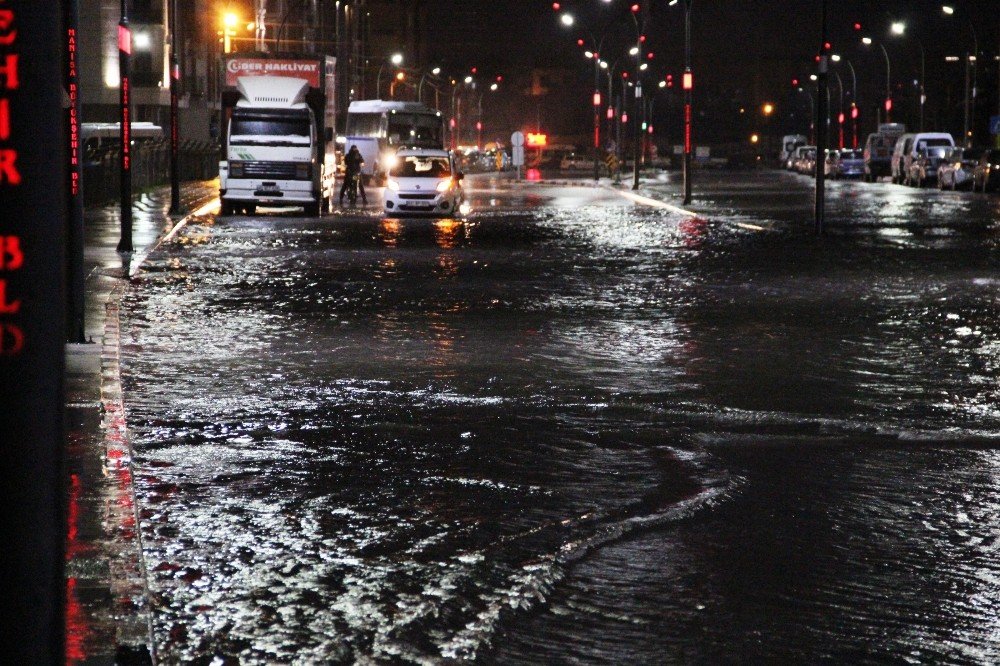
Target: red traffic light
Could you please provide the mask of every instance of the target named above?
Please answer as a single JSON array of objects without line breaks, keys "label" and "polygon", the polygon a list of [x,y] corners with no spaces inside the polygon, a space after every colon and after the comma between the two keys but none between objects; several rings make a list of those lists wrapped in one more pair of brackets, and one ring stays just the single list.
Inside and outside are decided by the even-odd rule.
[{"label": "red traffic light", "polygon": [[559,2],[553,2],[552,5],[553,10],[557,11],[559,10],[561,6]]},{"label": "red traffic light", "polygon": [[851,112],[851,118],[855,120],[858,116],[858,108],[856,107],[852,107]]},{"label": "red traffic light", "polygon": [[863,28],[860,22],[856,22],[852,25],[855,31],[859,31]]},{"label": "red traffic light", "polygon": [[577,40],[577,45],[582,47],[584,44],[585,43],[583,39],[581,38]]},{"label": "red traffic light", "polygon": [[792,86],[795,87],[799,85],[799,79],[795,78],[794,77],[791,81]]},{"label": "red traffic light", "polygon": [[639,4],[634,4],[631,6],[631,10],[634,14],[635,13],[639,12],[640,8]]}]

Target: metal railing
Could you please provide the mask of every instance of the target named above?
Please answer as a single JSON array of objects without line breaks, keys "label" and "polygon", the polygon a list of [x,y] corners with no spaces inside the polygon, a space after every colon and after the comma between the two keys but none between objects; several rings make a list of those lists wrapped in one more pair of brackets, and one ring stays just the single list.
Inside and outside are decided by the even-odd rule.
[{"label": "metal railing", "polygon": [[[120,196],[120,182],[119,149],[114,146],[84,155],[83,174],[83,193],[85,205],[100,205],[116,199]],[[166,140],[152,142],[137,142],[132,149],[132,178],[133,192],[138,192],[170,183],[170,143]],[[211,179],[218,175],[219,152],[217,144],[212,142],[182,141],[179,147],[178,174],[181,181]]]}]

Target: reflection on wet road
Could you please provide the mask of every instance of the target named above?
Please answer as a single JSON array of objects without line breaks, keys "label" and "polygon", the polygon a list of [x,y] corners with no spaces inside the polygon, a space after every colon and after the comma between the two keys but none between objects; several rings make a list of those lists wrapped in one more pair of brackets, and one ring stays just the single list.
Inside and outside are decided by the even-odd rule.
[{"label": "reflection on wet road", "polygon": [[811,235],[811,189],[794,175],[761,173],[704,175],[696,218],[633,202],[608,190],[472,180],[469,220],[385,220],[372,211],[313,220],[286,215],[201,219],[150,258],[129,296],[123,342],[126,402],[137,453],[137,483],[160,655],[167,663],[237,657],[243,663],[476,659],[508,663],[581,662],[853,661],[988,662],[1000,659],[998,532],[997,382],[1000,366],[994,199],[977,195],[922,192],[886,185],[831,183],[829,235]]}]

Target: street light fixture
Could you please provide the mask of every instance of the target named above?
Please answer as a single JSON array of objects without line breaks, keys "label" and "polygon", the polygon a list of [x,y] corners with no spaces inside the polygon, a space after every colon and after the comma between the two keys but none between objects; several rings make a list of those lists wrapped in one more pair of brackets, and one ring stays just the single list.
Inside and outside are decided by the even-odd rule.
[{"label": "street light fixture", "polygon": [[[385,60],[383,60],[379,67],[376,83],[376,98],[380,98],[380,85],[382,72],[385,64]],[[398,66],[403,63],[403,55],[400,53],[395,53],[390,56],[391,65]]]},{"label": "street light fixture", "polygon": [[[890,122],[890,118],[892,106],[891,91],[891,68],[889,56],[883,44],[879,41],[878,45],[882,52],[886,63],[886,84],[885,107],[885,123]],[[869,46],[875,42],[869,37],[865,37],[861,39],[864,45]]]},{"label": "street light fixture", "polygon": [[[967,50],[965,56],[965,77],[963,135],[963,142],[967,147],[972,145],[972,135],[970,129],[970,115],[975,116],[975,106],[977,94],[978,57],[978,37],[971,18],[968,23],[973,42],[973,50],[971,55]],[[953,6],[944,5],[941,10],[945,15],[950,16],[956,14]],[[970,69],[972,79],[970,88]],[[976,64],[973,70],[973,63]]]},{"label": "street light fixture", "polygon": [[[921,68],[919,90],[920,97],[919,104],[919,123],[920,131],[924,131],[924,107],[926,99],[925,90],[925,49],[920,39],[915,34],[914,37],[920,50],[921,60]],[[898,36],[904,36],[906,29],[906,23],[901,21],[892,22],[891,29],[892,34]]]}]

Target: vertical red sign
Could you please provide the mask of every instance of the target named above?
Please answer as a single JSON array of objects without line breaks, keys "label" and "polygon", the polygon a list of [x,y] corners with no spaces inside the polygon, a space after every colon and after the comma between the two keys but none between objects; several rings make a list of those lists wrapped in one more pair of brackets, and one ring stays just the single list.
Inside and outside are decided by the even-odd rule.
[{"label": "vertical red sign", "polygon": [[63,93],[64,38],[60,3],[31,0],[0,0],[0,253],[0,445],[4,462],[0,467],[0,533],[7,535],[4,557],[0,559],[0,580],[4,581],[2,609],[7,627],[0,642],[0,652],[7,663],[62,663],[64,659],[62,602],[64,589],[62,555],[64,537],[62,455],[64,445],[63,392],[65,328],[65,253],[67,170]]}]

